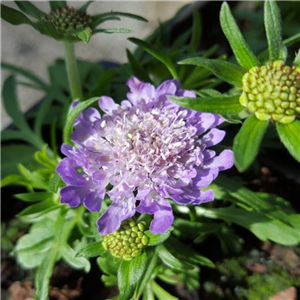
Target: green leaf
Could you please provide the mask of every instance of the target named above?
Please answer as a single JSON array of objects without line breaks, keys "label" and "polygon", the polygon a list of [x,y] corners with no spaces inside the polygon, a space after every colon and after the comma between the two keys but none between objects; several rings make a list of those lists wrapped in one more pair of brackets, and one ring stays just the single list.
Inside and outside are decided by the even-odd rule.
[{"label": "green leaf", "polygon": [[40,221],[32,225],[29,232],[21,237],[17,242],[16,246],[13,253],[16,257],[18,261],[22,266],[23,268],[30,269],[34,268],[40,265],[42,261],[46,256],[48,252],[52,247],[54,242],[54,234],[53,229],[54,221],[49,218],[45,218]]},{"label": "green leaf", "polygon": [[88,28],[84,28],[82,31],[72,34],[73,35],[84,42],[86,45],[89,42],[93,32],[92,31],[91,29],[87,27]]},{"label": "green leaf", "polygon": [[176,97],[169,97],[172,101],[181,106],[189,109],[198,111],[203,112],[209,112],[223,114],[232,114],[237,113],[243,110],[243,108],[239,102],[239,95],[234,95],[232,96],[223,96],[212,98],[198,98]]},{"label": "green leaf", "polygon": [[88,7],[90,7],[88,6],[94,2],[96,1],[87,1],[86,3],[82,5],[79,9],[81,11],[86,12]]},{"label": "green leaf", "polygon": [[19,217],[25,217],[33,215],[35,215],[35,217],[37,217],[47,213],[48,212],[59,208],[60,206],[56,204],[56,203],[53,199],[49,199],[38,203],[30,205],[30,206],[26,208],[17,215]]},{"label": "green leaf", "polygon": [[129,29],[119,28],[111,28],[109,29],[97,29],[92,32],[95,33],[109,33],[107,34],[116,33],[133,33],[133,31]]},{"label": "green leaf", "polygon": [[184,270],[189,270],[194,268],[193,266],[187,263],[185,263],[176,258],[175,256],[171,254],[163,244],[161,244],[156,247],[156,250],[158,254],[158,255],[164,264],[172,269],[181,271]]},{"label": "green leaf", "polygon": [[268,42],[269,60],[271,61],[282,60],[286,60],[286,48],[283,46],[281,34],[281,18],[280,14],[279,9],[275,1],[270,0],[264,2],[264,14],[265,28]]},{"label": "green leaf", "polygon": [[42,174],[37,171],[31,171],[26,168],[21,164],[19,164],[18,167],[19,170],[22,175],[27,179],[28,179],[31,184],[31,186],[36,188],[43,189],[48,189],[48,183],[47,181]]},{"label": "green leaf", "polygon": [[46,14],[43,12],[34,5],[29,1],[14,1],[19,8],[26,14],[31,16],[37,19],[38,19],[44,16]]},{"label": "green leaf", "polygon": [[167,240],[170,235],[170,234],[173,229],[174,228],[171,228],[163,234],[152,234],[149,230],[145,231],[145,235],[148,236],[149,240],[147,246],[154,246],[158,245],[162,243],[166,240]]},{"label": "green leaf", "polygon": [[64,130],[64,142],[70,144],[71,144],[70,136],[72,132],[73,128],[73,124],[78,115],[85,109],[87,108],[94,103],[99,100],[99,97],[94,97],[90,99],[80,103],[70,110],[68,115],[67,117],[66,124]]},{"label": "green leaf", "polygon": [[32,26],[33,26],[32,22],[22,13],[16,10],[1,4],[1,18],[13,25],[17,25],[26,24]]},{"label": "green leaf", "polygon": [[222,5],[220,13],[220,21],[222,29],[224,33],[227,38],[237,60],[240,65],[247,70],[255,66],[259,65],[259,62],[244,39],[236,23],[234,18],[231,13],[229,5],[225,1]]},{"label": "green leaf", "polygon": [[[216,179],[215,184],[225,192],[229,193],[231,197],[229,200],[239,205],[245,205],[248,207],[253,208],[258,212],[262,213],[270,218],[275,219],[273,220],[278,220],[289,225],[288,215],[286,214],[281,206],[275,205],[274,201],[271,201],[267,198],[244,187],[241,183],[236,180],[221,175]],[[226,195],[223,195],[222,199],[226,198]]]},{"label": "green leaf", "polygon": [[283,245],[290,246],[298,244],[300,240],[299,233],[298,229],[281,222],[277,220],[272,220],[264,215],[254,211],[249,212],[243,209],[231,207],[215,209],[205,209],[201,207],[197,207],[196,210],[199,215],[204,216],[208,218],[221,219],[231,223],[235,223],[249,230],[261,240],[264,241],[269,240]]},{"label": "green leaf", "polygon": [[174,65],[167,54],[162,50],[154,46],[147,42],[134,38],[127,39],[140,47],[165,65],[173,77],[173,78],[177,79],[178,77],[176,69]]},{"label": "green leaf", "polygon": [[146,253],[144,253],[139,256],[129,261],[122,260],[121,264],[118,271],[118,285],[120,292],[118,300],[119,299],[130,299],[133,295],[137,284],[143,275],[146,266],[145,263],[147,259],[147,257]]},{"label": "green leaf", "polygon": [[235,164],[238,170],[242,172],[246,171],[253,162],[258,154],[260,145],[269,123],[268,121],[262,121],[257,119],[255,115],[253,115],[246,119],[237,135],[235,137],[233,145],[233,150],[234,154]]},{"label": "green leaf", "polygon": [[179,300],[179,298],[173,296],[164,289],[154,281],[151,284],[151,286],[153,290],[154,293],[159,300],[167,300],[165,299],[172,300]]},{"label": "green leaf", "polygon": [[[100,24],[101,23],[103,19],[109,18],[126,17],[140,21],[147,22],[148,22],[146,19],[140,16],[134,14],[121,12],[107,12],[109,13],[104,13],[92,16],[92,19],[95,27]],[[100,21],[100,23],[98,22]]]},{"label": "green leaf", "polygon": [[78,269],[84,269],[84,270],[86,273],[90,271],[91,266],[89,261],[86,258],[82,257],[76,257],[76,252],[68,245],[66,244],[61,247],[60,251],[64,260],[73,268]]},{"label": "green leaf", "polygon": [[184,65],[194,65],[206,68],[211,71],[214,75],[223,80],[231,84],[239,87],[242,86],[242,78],[245,73],[245,70],[240,67],[236,65],[222,60],[213,59],[209,59],[198,57],[194,57],[196,58],[190,58],[183,60],[177,63]]},{"label": "green leaf", "polygon": [[103,246],[102,243],[102,241],[97,241],[97,242],[86,244],[76,253],[76,257],[94,257],[103,256],[103,255],[106,251]]},{"label": "green leaf", "polygon": [[[2,68],[13,72],[21,75],[37,84],[39,88],[45,91],[47,91],[49,90],[49,86],[37,76],[27,70],[5,62],[1,62],[1,66]],[[19,0],[18,2],[20,2]]]},{"label": "green leaf", "polygon": [[24,116],[19,109],[18,104],[18,102],[16,92],[16,86],[15,77],[13,76],[9,76],[5,81],[3,85],[3,89],[2,94],[3,98],[3,102],[5,109],[8,114],[13,120],[16,126],[20,128],[20,130],[27,131],[27,132],[32,130],[30,128],[26,121]]},{"label": "green leaf", "polygon": [[[41,20],[40,20],[35,23],[34,22],[34,27],[42,34],[49,36],[57,40],[61,40],[63,37],[63,35],[58,32],[55,26],[51,23],[47,21]],[[53,2],[52,0],[51,2]]]},{"label": "green leaf", "polygon": [[19,175],[15,174],[7,176],[1,180],[1,188],[11,184],[15,184],[27,186],[30,186],[30,181],[26,179]]},{"label": "green leaf", "polygon": [[55,172],[50,180],[49,185],[49,190],[54,193],[57,193],[59,187],[63,182],[59,175],[56,173]]},{"label": "green leaf", "polygon": [[61,7],[67,7],[67,5],[66,1],[51,1],[53,0],[49,1],[50,6],[51,10],[54,10]]},{"label": "green leaf", "polygon": [[294,65],[300,67],[300,48],[297,53],[293,62]]},{"label": "green leaf", "polygon": [[291,123],[287,124],[283,124],[278,122],[276,122],[276,128],[281,141],[292,156],[299,162],[300,162],[300,137],[299,139],[300,133],[300,123],[297,119]]},{"label": "green leaf", "polygon": [[37,202],[49,199],[53,197],[53,194],[49,192],[33,192],[31,193],[23,193],[15,194],[14,197],[23,201],[28,202]]},{"label": "green leaf", "polygon": [[18,163],[21,163],[25,165],[33,164],[34,162],[34,158],[33,156],[36,150],[37,149],[33,147],[28,145],[20,144],[12,144],[8,145],[2,145],[1,150],[1,176],[4,177],[10,174],[12,174],[17,173],[18,169],[17,167]]},{"label": "green leaf", "polygon": [[201,20],[200,14],[198,10],[194,8],[193,13],[193,20],[192,33],[190,45],[190,51],[191,53],[196,52],[198,47],[199,47],[200,42],[202,33]]}]

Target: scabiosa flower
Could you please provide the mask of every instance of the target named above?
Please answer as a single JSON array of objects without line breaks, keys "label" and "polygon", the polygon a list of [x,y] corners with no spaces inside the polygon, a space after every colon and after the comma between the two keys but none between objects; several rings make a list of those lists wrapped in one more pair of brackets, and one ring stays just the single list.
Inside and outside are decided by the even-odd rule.
[{"label": "scabiosa flower", "polygon": [[217,176],[220,171],[230,168],[233,164],[233,156],[231,150],[225,150],[218,155],[210,147],[217,144],[224,138],[225,132],[215,127],[224,121],[219,115],[196,112],[182,108],[169,100],[167,96],[184,96],[195,97],[194,93],[180,89],[179,83],[175,80],[170,80],[163,83],[157,88],[148,83],[141,82],[136,78],[131,78],[127,84],[130,90],[127,96],[127,100],[122,101],[120,105],[116,104],[112,98],[104,96],[99,99],[99,106],[105,114],[101,116],[96,109],[90,108],[81,113],[74,125],[75,130],[70,137],[77,147],[64,144],[61,150],[67,157],[62,160],[56,170],[67,185],[61,191],[61,202],[75,207],[83,203],[87,209],[94,212],[99,211],[105,195],[108,195],[112,203],[97,222],[99,233],[108,234],[116,231],[120,226],[122,221],[133,216],[135,212],[153,214],[154,218],[150,225],[150,231],[155,234],[165,232],[171,225],[173,221],[173,215],[171,205],[167,199],[171,199],[180,205],[192,204],[197,205],[213,200],[213,190],[199,190],[209,185]]}]

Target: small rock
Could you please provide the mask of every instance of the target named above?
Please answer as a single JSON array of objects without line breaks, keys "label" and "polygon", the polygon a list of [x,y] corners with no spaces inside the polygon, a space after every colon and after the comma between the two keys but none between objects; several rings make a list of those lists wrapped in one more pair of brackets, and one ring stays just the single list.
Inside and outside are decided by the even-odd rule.
[{"label": "small rock", "polygon": [[268,300],[297,300],[297,291],[295,287],[291,287],[287,289],[277,293],[274,295],[268,298]]}]

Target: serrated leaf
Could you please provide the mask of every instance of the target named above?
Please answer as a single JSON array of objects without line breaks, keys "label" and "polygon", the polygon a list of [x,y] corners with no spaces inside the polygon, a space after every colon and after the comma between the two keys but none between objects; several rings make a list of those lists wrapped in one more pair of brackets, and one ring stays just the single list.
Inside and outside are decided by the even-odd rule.
[{"label": "serrated leaf", "polygon": [[34,5],[29,1],[14,1],[19,8],[26,14],[38,19],[44,16],[46,14],[43,12]]},{"label": "serrated leaf", "polygon": [[99,99],[99,97],[94,97],[92,98],[80,103],[70,110],[69,114],[68,114],[64,130],[64,142],[69,144],[71,143],[70,136],[72,132],[73,128],[73,124],[78,115],[85,109],[87,108]]},{"label": "serrated leaf", "polygon": [[147,42],[134,38],[129,38],[128,40],[137,45],[147,52],[155,58],[164,64],[167,68],[173,77],[173,78],[177,79],[178,77],[176,69],[174,65],[167,54],[164,53],[164,51],[154,46]]},{"label": "serrated leaf", "polygon": [[33,23],[22,13],[21,12],[9,7],[2,4],[1,5],[1,18],[13,25],[17,25],[26,24],[32,26],[33,26]]},{"label": "serrated leaf", "polygon": [[163,234],[152,234],[149,230],[145,231],[145,234],[149,239],[147,246],[153,246],[158,245],[162,243],[166,240],[167,240],[170,235],[170,234],[173,229],[174,228],[171,228]]},{"label": "serrated leaf", "polygon": [[141,278],[144,272],[146,266],[145,263],[147,259],[147,257],[146,253],[144,253],[139,256],[129,261],[122,260],[121,264],[118,271],[118,285],[120,292],[118,299],[129,299],[133,296],[134,292],[135,289],[138,282]]},{"label": "serrated leaf", "polygon": [[102,243],[102,241],[98,241],[98,242],[91,243],[83,245],[83,247],[76,253],[76,257],[95,257],[102,256],[106,251],[103,246]]},{"label": "serrated leaf", "polygon": [[189,109],[198,111],[203,112],[209,112],[223,114],[232,114],[240,112],[244,109],[239,102],[239,95],[235,95],[231,96],[222,96],[214,98],[198,98],[176,97],[167,97],[177,104],[181,106]]},{"label": "serrated leaf", "polygon": [[184,263],[182,262],[169,252],[166,247],[162,244],[161,244],[156,247],[156,250],[158,254],[158,255],[164,264],[172,269],[177,270],[181,270],[179,271],[186,270],[190,270],[194,268],[193,266],[187,263]]},{"label": "serrated leaf", "polygon": [[264,2],[264,20],[266,33],[268,42],[269,60],[271,61],[282,60],[286,60],[286,50],[284,46],[283,46],[281,34],[282,34],[281,29],[281,18],[280,14],[279,9],[275,1],[271,0]]},{"label": "serrated leaf", "polygon": [[247,70],[248,70],[255,66],[259,65],[259,62],[244,39],[238,27],[234,18],[231,13],[229,5],[225,2],[223,2],[220,13],[220,21],[222,29],[224,33],[227,38],[237,60],[240,65]]},{"label": "serrated leaf", "polygon": [[281,141],[292,156],[299,162],[300,162],[300,123],[297,119],[291,123],[287,124],[283,124],[278,122],[276,122],[276,128]]},{"label": "serrated leaf", "polygon": [[15,194],[14,197],[23,201],[28,202],[37,202],[41,201],[46,200],[53,197],[53,194],[49,192],[34,192],[30,193],[23,193]]},{"label": "serrated leaf", "polygon": [[234,138],[233,149],[234,154],[235,164],[237,168],[240,172],[244,172],[248,169],[255,159],[259,151],[260,145],[268,126],[269,122],[265,121],[258,120],[254,114],[246,119],[238,133]]},{"label": "serrated leaf", "polygon": [[194,65],[206,68],[211,71],[214,75],[223,80],[227,82],[236,86],[242,86],[242,78],[245,73],[245,70],[240,67],[236,65],[222,60],[212,59],[208,59],[200,57],[194,57],[196,58],[191,58],[185,59],[179,62],[178,63],[178,64],[185,65]]},{"label": "serrated leaf", "polygon": [[76,257],[76,252],[68,245],[66,244],[61,247],[60,251],[64,260],[73,268],[78,269],[84,269],[85,273],[89,272],[89,271],[91,267],[90,263],[86,258],[82,257]]}]

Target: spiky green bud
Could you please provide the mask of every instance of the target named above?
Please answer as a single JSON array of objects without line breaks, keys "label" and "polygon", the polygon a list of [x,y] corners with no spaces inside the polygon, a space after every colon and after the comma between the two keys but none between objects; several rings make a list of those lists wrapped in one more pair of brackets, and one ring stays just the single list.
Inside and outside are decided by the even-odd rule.
[{"label": "spiky green bud", "polygon": [[121,226],[119,230],[111,234],[105,235],[102,243],[104,248],[110,252],[114,256],[126,260],[130,260],[135,257],[139,256],[141,254],[144,247],[148,242],[148,237],[144,233],[145,229],[143,223],[137,223],[132,219],[128,219],[123,221]]},{"label": "spiky green bud", "polygon": [[282,61],[276,61],[263,66],[251,68],[243,77],[243,92],[240,98],[240,103],[251,112],[254,113],[259,120],[273,120],[285,124],[293,122],[298,114],[300,113],[300,68],[295,66],[289,67]]},{"label": "spiky green bud", "polygon": [[58,32],[63,35],[75,30],[76,29],[84,28],[88,27],[92,28],[93,24],[92,19],[92,17],[84,12],[71,7],[68,7],[64,8],[60,7],[54,10],[53,10],[47,15],[44,18],[45,21],[50,22],[54,25]]}]

